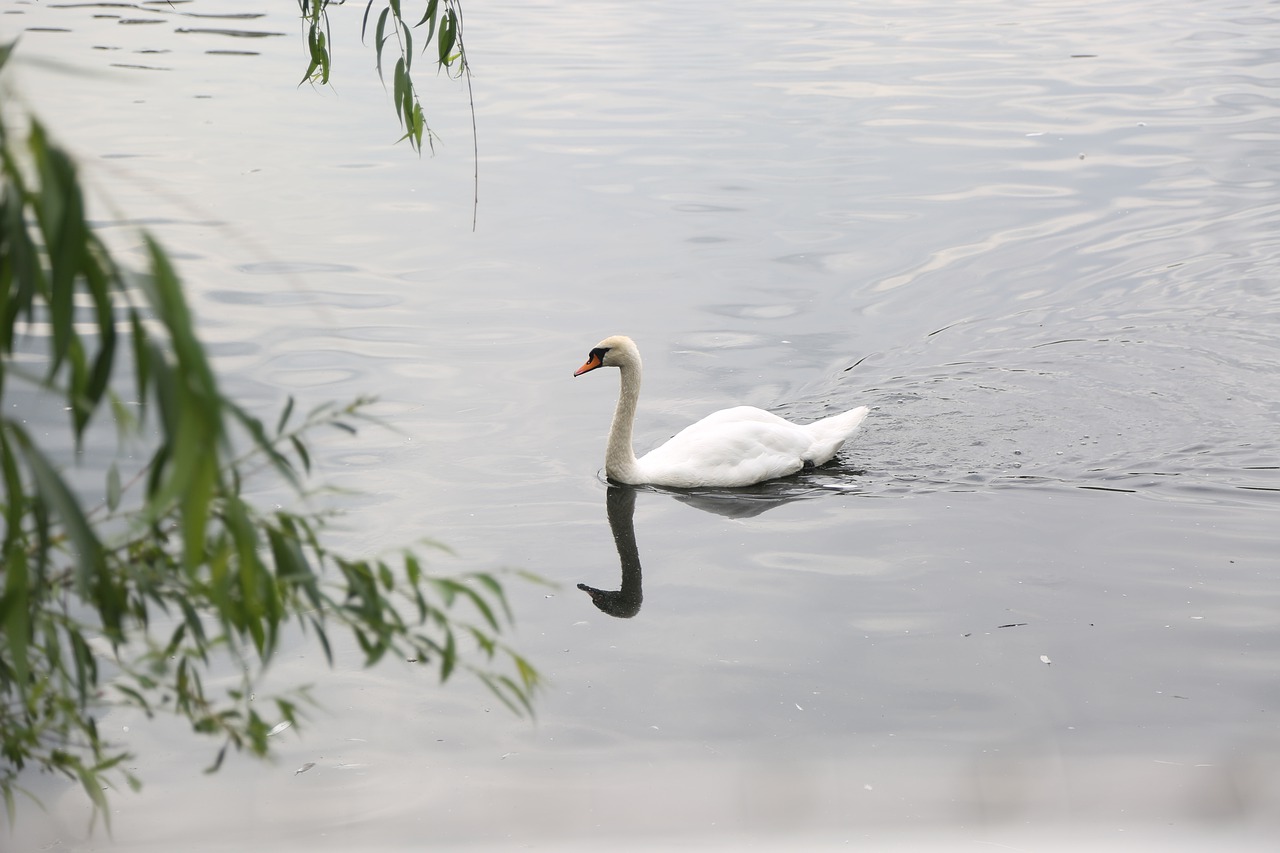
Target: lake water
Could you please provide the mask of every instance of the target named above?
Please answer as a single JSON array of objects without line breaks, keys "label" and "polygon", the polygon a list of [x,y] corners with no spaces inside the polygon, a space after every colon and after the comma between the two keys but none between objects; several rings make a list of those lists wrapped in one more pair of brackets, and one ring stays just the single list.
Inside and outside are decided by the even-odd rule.
[{"label": "lake water", "polygon": [[[477,227],[472,231],[472,142],[465,86],[421,72],[437,153],[420,159],[405,148],[359,32],[362,3],[333,9],[335,87],[300,89],[305,43],[291,3],[248,18],[193,17],[261,9],[202,0],[178,4],[9,4],[0,20],[3,39],[25,30],[12,83],[84,160],[104,234],[140,260],[134,225],[146,225],[176,253],[228,390],[267,413],[292,393],[305,403],[375,394],[392,430],[323,443],[326,479],[352,489],[344,545],[364,554],[433,536],[456,550],[437,569],[525,567],[557,583],[554,590],[514,583],[515,643],[547,676],[535,723],[516,719],[466,681],[441,690],[419,669],[391,663],[366,672],[348,649],[331,672],[306,645],[281,660],[274,681],[314,683],[322,707],[303,731],[281,735],[275,764],[233,759],[214,777],[201,774],[216,749],[167,722],[108,712],[100,727],[137,750],[143,793],[113,798],[113,838],[87,836],[84,796],[57,780],[31,779],[50,812],[27,807],[4,848],[114,851],[763,848],[1275,849],[1280,810],[1280,12],[1266,0],[699,3],[499,2],[466,5],[479,140]],[[744,494],[610,493],[599,472],[617,383],[611,371],[570,378],[593,344],[615,332],[638,340],[648,367],[636,441],[645,450],[712,409],[747,402],[802,420],[866,403],[873,414],[834,466]],[[598,610],[577,583],[605,590],[620,619]]]}]

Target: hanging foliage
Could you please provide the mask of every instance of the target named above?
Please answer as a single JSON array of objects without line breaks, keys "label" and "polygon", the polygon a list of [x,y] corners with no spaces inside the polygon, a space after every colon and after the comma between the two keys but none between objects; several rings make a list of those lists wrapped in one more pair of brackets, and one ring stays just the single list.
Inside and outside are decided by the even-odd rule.
[{"label": "hanging foliage", "polygon": [[[229,748],[265,755],[272,727],[298,722],[302,691],[255,699],[255,683],[278,650],[282,630],[294,624],[329,657],[334,634],[352,637],[369,665],[390,656],[433,667],[442,682],[460,669],[471,672],[516,713],[529,713],[538,675],[528,662],[499,638],[512,619],[501,579],[487,572],[445,577],[428,572],[420,548],[365,560],[337,554],[326,543],[326,512],[257,507],[244,496],[250,478],[272,476],[307,501],[312,462],[307,437],[327,428],[351,432],[367,422],[367,399],[298,413],[291,399],[269,425],[224,395],[195,330],[179,278],[163,247],[145,235],[146,270],[129,271],[89,227],[76,166],[32,115],[16,133],[0,118],[0,539],[0,787],[12,820],[20,771],[37,767],[77,779],[96,806],[105,807],[104,785],[138,782],[123,768],[128,753],[102,736],[97,723],[105,711],[121,705],[186,719],[195,731],[221,739],[209,769],[216,769]],[[95,430],[113,430],[131,453],[107,465],[100,488],[84,489],[85,469],[67,475]],[[32,429],[25,408],[50,399],[66,411],[65,428]],[[239,681],[229,689],[208,687],[207,675],[230,664]],[[13,47],[0,45],[0,68]]]}]

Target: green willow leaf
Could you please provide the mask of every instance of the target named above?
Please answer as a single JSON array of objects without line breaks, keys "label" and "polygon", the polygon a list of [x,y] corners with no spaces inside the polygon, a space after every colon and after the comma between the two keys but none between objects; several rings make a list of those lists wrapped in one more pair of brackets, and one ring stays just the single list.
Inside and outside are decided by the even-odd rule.
[{"label": "green willow leaf", "polygon": [[97,601],[105,630],[112,639],[121,638],[121,623],[125,602],[117,580],[108,568],[103,547],[74,495],[54,467],[21,427],[6,418],[2,427],[16,442],[31,475],[41,501],[55,512],[66,529],[75,550],[75,577],[80,596]]},{"label": "green willow leaf", "polygon": [[310,456],[304,443],[297,436],[291,436],[289,440],[301,462],[305,473],[310,474],[311,470],[311,465]]},{"label": "green willow leaf", "polygon": [[456,667],[458,656],[456,638],[453,631],[445,629],[445,645],[440,654],[440,683],[446,682]]},{"label": "green willow leaf", "polygon": [[407,79],[405,75],[405,63],[403,57],[396,62],[393,74],[393,98],[397,111],[397,115],[400,119],[403,126],[405,115],[402,110],[402,106],[404,99],[407,83]]},{"label": "green willow leaf", "polygon": [[295,399],[293,395],[289,395],[285,406],[282,410],[276,424],[275,432],[278,437],[283,433],[285,428],[294,409]]},{"label": "green willow leaf", "polygon": [[491,575],[484,573],[475,573],[470,576],[486,588],[490,596],[499,603],[508,622],[513,621],[513,615],[501,584]]},{"label": "green willow leaf", "polygon": [[109,468],[107,478],[106,503],[108,510],[113,512],[119,507],[121,498],[121,481],[119,471],[117,464],[113,461]]},{"label": "green willow leaf", "polygon": [[437,38],[438,56],[439,65],[446,67],[450,65],[450,59],[457,35],[457,19],[453,10],[449,8],[445,12],[440,24],[439,33]]},{"label": "green willow leaf", "polygon": [[420,149],[425,126],[425,117],[420,103],[415,102],[413,109],[413,117],[411,125],[411,132],[415,141],[415,148]]},{"label": "green willow leaf", "polygon": [[426,38],[426,43],[430,42],[435,32],[437,24],[438,6],[438,0],[429,0],[422,20],[419,21],[417,26],[421,26],[425,22],[429,22],[428,32]]},{"label": "green willow leaf", "polygon": [[26,556],[22,551],[9,553],[5,566],[3,592],[0,596],[0,612],[3,616],[4,635],[8,644],[6,664],[12,669],[13,680],[18,686],[18,691],[25,695],[30,675],[30,669],[27,650],[31,632],[28,567]]},{"label": "green willow leaf", "polygon": [[214,760],[209,767],[205,768],[203,772],[206,774],[212,774],[217,772],[221,767],[225,759],[228,748],[231,744],[229,740],[222,745],[216,754]]},{"label": "green willow leaf", "polygon": [[380,15],[377,23],[375,36],[376,66],[381,81],[382,77],[382,57],[383,49],[386,39],[385,34],[385,30],[390,11],[390,8],[384,8]]}]

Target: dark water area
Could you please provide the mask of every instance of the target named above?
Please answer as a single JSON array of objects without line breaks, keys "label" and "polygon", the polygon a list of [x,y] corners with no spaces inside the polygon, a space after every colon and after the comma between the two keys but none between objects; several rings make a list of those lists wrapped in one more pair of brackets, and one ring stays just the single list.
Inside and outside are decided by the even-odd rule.
[{"label": "dark water area", "polygon": [[[305,44],[290,9],[216,27],[283,35],[253,39],[206,31],[147,6],[157,26],[122,26],[93,8],[16,4],[0,22],[4,38],[24,25],[17,88],[79,152],[102,195],[101,231],[128,251],[141,222],[177,252],[227,388],[255,406],[376,394],[393,431],[325,441],[318,462],[329,480],[348,489],[345,546],[369,554],[429,535],[455,549],[437,568],[529,568],[557,586],[512,585],[517,645],[548,677],[535,724],[513,719],[473,683],[438,687],[416,670],[389,664],[365,672],[349,648],[332,671],[303,643],[271,676],[278,684],[313,683],[323,708],[270,766],[235,760],[213,777],[200,774],[214,750],[173,726],[110,711],[102,724],[137,750],[144,792],[115,798],[114,839],[86,836],[84,804],[74,788],[35,779],[51,813],[23,809],[15,849],[198,850],[719,848],[1271,850],[1280,832],[1280,301],[1280,17],[1268,2],[921,3],[500,3],[466,8],[480,146],[478,227],[471,232],[470,118],[463,88],[438,80],[429,95],[438,153],[420,160],[394,145],[394,117],[357,35],[362,6],[332,10],[342,69],[333,91],[296,90]],[[590,346],[615,332],[634,336],[646,357],[636,444],[643,451],[715,408],[750,403],[801,421],[865,404],[874,411],[832,466],[738,492],[612,491],[599,476],[617,379],[607,371],[571,378]],[[164,71],[123,70],[151,51],[162,49]]]}]

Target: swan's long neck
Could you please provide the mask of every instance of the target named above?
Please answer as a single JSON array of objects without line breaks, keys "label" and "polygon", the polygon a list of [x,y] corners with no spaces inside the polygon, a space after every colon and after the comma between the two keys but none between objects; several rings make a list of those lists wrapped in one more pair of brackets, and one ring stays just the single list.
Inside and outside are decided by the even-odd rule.
[{"label": "swan's long neck", "polygon": [[618,482],[636,483],[636,458],[633,447],[633,428],[641,382],[642,366],[637,356],[632,363],[625,363],[620,366],[620,392],[611,427],[606,452],[605,470],[608,477]]}]

